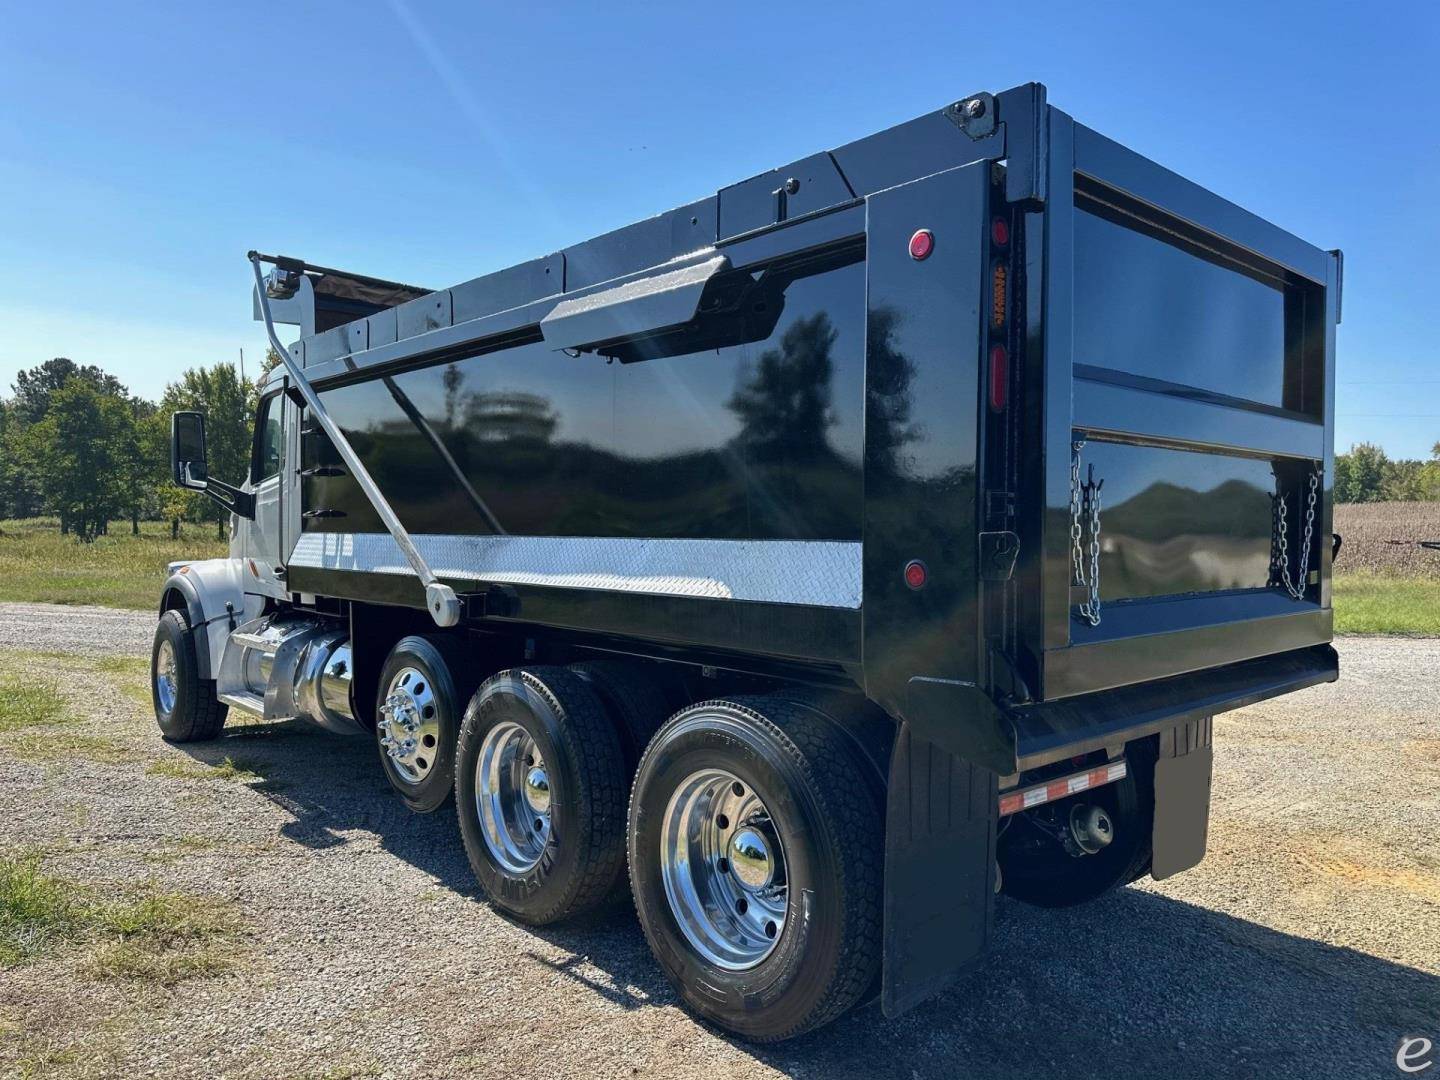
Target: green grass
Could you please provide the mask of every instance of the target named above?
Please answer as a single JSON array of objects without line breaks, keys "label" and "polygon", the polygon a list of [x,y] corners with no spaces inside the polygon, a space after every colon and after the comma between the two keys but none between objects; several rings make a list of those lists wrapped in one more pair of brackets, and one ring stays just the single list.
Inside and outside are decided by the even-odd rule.
[{"label": "green grass", "polygon": [[0,969],[15,966],[43,953],[57,941],[74,936],[84,924],[84,916],[72,889],[40,872],[37,857],[29,856],[19,859],[0,859]]},{"label": "green grass", "polygon": [[0,733],[12,732],[27,728],[65,722],[64,703],[57,686],[53,680],[18,674],[0,673]]},{"label": "green grass", "polygon": [[187,978],[219,973],[235,965],[232,940],[239,926],[230,909],[217,901],[149,888],[120,897],[105,897],[90,887],[43,873],[36,854],[0,858],[0,971],[66,951],[78,951],[82,969],[96,978],[123,978],[170,985]]},{"label": "green grass", "polygon": [[141,522],[141,535],[131,536],[129,522],[112,522],[109,534],[87,544],[61,534],[55,519],[0,520],[0,601],[90,604],[133,609],[153,609],[157,604],[165,566],[170,561],[219,557],[227,552],[227,543],[216,540],[213,525],[187,525],[180,539],[172,541],[168,522]]},{"label": "green grass", "polygon": [[1424,636],[1440,636],[1440,579],[1395,577],[1364,573],[1336,574],[1333,580],[1333,603],[1335,614],[1335,632],[1343,634],[1370,634]]},{"label": "green grass", "polygon": [[209,765],[186,758],[168,757],[155,762],[147,771],[149,775],[175,779],[194,779],[247,782],[260,779],[260,775],[227,756],[219,765]]},{"label": "green grass", "polygon": [[[43,673],[44,654],[11,653],[0,659],[0,746],[11,756],[24,761],[45,763],[78,757],[111,765],[131,760],[135,753],[112,738],[75,729],[79,718],[69,711],[55,681]],[[124,696],[138,702],[141,698],[135,687],[134,665],[145,663],[124,658],[89,659],[65,657],[73,665],[83,665],[112,682],[115,689]]]}]

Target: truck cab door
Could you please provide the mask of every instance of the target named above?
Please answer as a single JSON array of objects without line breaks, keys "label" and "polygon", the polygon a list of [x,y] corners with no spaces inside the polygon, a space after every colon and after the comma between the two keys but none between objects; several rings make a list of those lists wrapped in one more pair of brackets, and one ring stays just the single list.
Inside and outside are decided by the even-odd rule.
[{"label": "truck cab door", "polygon": [[251,464],[250,484],[255,500],[255,517],[247,526],[243,555],[246,559],[247,590],[284,599],[288,595],[283,569],[284,481],[287,466],[292,455],[288,437],[289,413],[295,408],[283,394],[283,382],[262,398],[257,408]]}]

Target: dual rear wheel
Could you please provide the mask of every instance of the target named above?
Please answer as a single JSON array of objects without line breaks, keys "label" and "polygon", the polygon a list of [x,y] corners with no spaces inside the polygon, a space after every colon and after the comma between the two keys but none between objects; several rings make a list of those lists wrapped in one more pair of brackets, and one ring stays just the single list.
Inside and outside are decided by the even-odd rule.
[{"label": "dual rear wheel", "polygon": [[597,692],[577,673],[563,667],[536,667],[503,671],[485,681],[468,706],[459,734],[455,786],[459,823],[467,856],[482,886],[496,905],[525,922],[541,926],[597,906],[613,894],[624,868],[626,773],[621,739]]},{"label": "dual rear wheel", "polygon": [[[690,1008],[726,1029],[761,1042],[788,1038],[837,1018],[872,990],[879,972],[883,817],[877,783],[839,727],[812,705],[771,697],[712,700],[683,709],[662,725],[669,704],[643,670],[616,661],[570,667],[537,666],[503,670],[480,685],[458,723],[452,761],[438,755],[429,775],[449,767],[465,853],[493,905],[525,923],[543,926],[594,908],[625,893],[626,875],[647,940],[667,977]],[[453,701],[437,669],[391,657],[381,694],[413,697],[391,708],[416,729],[401,733],[423,745],[426,720],[421,679],[441,703]]]},{"label": "dual rear wheel", "polygon": [[809,706],[771,696],[706,701],[679,712],[657,733],[639,764],[630,805],[629,862],[632,892],[647,940],[670,981],[691,1009],[732,1032],[757,1041],[780,1041],[825,1024],[854,1006],[870,991],[879,974],[884,821],[877,787],[849,741],[830,719]]}]

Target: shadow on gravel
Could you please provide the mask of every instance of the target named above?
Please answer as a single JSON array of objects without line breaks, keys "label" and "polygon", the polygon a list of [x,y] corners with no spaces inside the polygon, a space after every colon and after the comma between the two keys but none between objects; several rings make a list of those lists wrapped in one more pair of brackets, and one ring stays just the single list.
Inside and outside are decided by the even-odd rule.
[{"label": "shadow on gravel", "polygon": [[[1048,912],[1001,900],[991,955],[949,991],[897,1020],[886,1020],[872,1003],[814,1034],[771,1048],[734,1042],[737,1049],[780,1071],[817,1077],[1115,1077],[1351,1077],[1396,1075],[1395,1055],[1403,1035],[1423,1035],[1440,1043],[1440,978],[1358,952],[1304,938],[1132,887],[1083,908]],[[185,751],[212,765],[230,756],[263,778],[251,786],[291,814],[284,836],[315,849],[341,846],[355,830],[378,835],[384,849],[466,896],[479,896],[449,807],[429,816],[412,815],[390,794],[369,739],[345,739],[292,724],[238,726],[215,743],[186,745]],[[545,966],[627,1010],[678,1003],[651,958],[631,908],[620,903],[560,927],[528,931],[568,955],[561,962],[537,952],[516,959]]]},{"label": "shadow on gravel", "polygon": [[183,744],[178,747],[198,760],[216,766],[228,758],[262,779],[248,786],[287,812],[292,819],[279,829],[282,837],[315,850],[338,847],[348,842],[347,834],[360,831],[378,836],[384,850],[432,876],[440,884],[465,895],[480,895],[459,838],[452,803],[424,816],[410,812],[393,794],[381,770],[373,737],[335,735],[300,722],[250,723],[226,729],[215,742]]}]

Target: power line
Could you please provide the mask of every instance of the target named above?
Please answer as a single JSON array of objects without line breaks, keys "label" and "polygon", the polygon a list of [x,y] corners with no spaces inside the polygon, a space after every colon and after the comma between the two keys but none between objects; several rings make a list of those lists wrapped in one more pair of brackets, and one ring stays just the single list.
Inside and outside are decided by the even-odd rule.
[{"label": "power line", "polygon": [[1401,385],[1405,386],[1422,385],[1440,385],[1440,379],[1398,379],[1394,380],[1337,380],[1337,385]]}]

